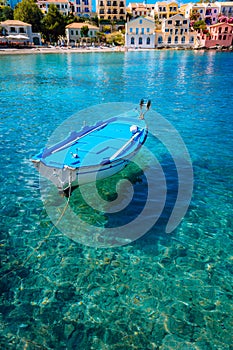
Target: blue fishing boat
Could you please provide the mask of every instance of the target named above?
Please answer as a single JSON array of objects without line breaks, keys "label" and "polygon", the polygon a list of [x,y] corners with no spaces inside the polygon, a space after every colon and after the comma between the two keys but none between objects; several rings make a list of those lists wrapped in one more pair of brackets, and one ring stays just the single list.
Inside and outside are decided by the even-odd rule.
[{"label": "blue fishing boat", "polygon": [[148,129],[144,118],[145,112],[149,110],[150,106],[150,101],[140,100],[140,108],[138,112],[138,117],[128,116],[116,116],[103,121],[99,121],[95,125],[89,126],[85,126],[79,131],[72,131],[68,137],[60,142],[50,147],[44,149],[31,160],[40,173],[54,183],[61,192],[80,185],[109,177],[115,174],[124,168],[137,153],[146,140],[148,132]]}]

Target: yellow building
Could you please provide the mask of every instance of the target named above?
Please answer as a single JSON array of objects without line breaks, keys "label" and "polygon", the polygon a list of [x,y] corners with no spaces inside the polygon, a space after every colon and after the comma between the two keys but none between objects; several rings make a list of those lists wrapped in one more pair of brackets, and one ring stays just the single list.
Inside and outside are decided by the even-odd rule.
[{"label": "yellow building", "polygon": [[125,21],[126,19],[126,4],[125,0],[97,0],[96,3],[96,10],[98,18],[103,20],[116,21]]},{"label": "yellow building", "polygon": [[176,2],[171,2],[161,1],[163,2],[159,2],[155,3],[155,14],[157,14],[159,20],[164,19],[166,19],[178,13],[179,12],[178,5]]},{"label": "yellow building", "polygon": [[196,32],[190,32],[189,25],[189,20],[179,14],[177,14],[169,18],[162,20],[162,27],[160,32],[157,32],[156,39],[156,46],[159,47],[190,47],[194,46],[196,39]]}]

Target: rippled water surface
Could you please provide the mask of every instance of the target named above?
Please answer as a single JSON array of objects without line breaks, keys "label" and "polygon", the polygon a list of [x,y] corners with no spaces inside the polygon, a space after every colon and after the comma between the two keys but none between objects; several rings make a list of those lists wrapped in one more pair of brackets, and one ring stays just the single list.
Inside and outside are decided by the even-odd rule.
[{"label": "rippled water surface", "polygon": [[[0,344],[2,349],[78,349],[93,350],[170,349],[231,350],[233,345],[233,252],[232,195],[233,173],[233,122],[232,101],[233,54],[225,52],[154,51],[148,52],[65,54],[47,54],[0,56],[1,168],[1,194],[0,245],[1,263]],[[145,95],[151,98],[153,108],[171,123],[181,135],[192,158],[194,174],[194,190],[189,210],[177,228],[171,233],[165,233],[165,226],[177,194],[177,174],[169,152],[158,143],[153,150],[167,175],[168,199],[160,219],[147,234],[134,242],[118,248],[92,248],[73,241],[54,227],[41,201],[38,176],[29,159],[43,147],[54,130],[67,118],[86,107],[109,102],[128,102],[137,103]],[[105,226],[109,218],[105,215],[89,209],[78,190],[72,194],[71,205],[83,222],[79,232],[85,233],[85,223]],[[127,168],[115,177],[115,182],[128,175],[133,182],[138,196],[135,206],[137,212],[144,200],[143,174]],[[102,183],[102,196],[110,200],[115,199],[114,178]],[[133,211],[132,206],[126,216],[129,220]]]}]

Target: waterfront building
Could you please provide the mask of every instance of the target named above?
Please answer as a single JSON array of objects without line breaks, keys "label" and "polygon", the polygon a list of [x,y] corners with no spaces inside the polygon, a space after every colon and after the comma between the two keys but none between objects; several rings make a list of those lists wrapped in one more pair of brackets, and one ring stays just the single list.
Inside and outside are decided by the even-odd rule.
[{"label": "waterfront building", "polygon": [[156,47],[190,47],[194,46],[196,38],[196,32],[190,32],[189,24],[189,20],[182,15],[177,14],[167,19],[163,19],[161,29],[162,30],[157,32],[156,41]]},{"label": "waterfront building", "polygon": [[139,17],[128,21],[126,24],[125,37],[125,44],[126,48],[154,48],[155,46],[155,23],[154,19],[147,17]]},{"label": "waterfront building", "polygon": [[220,2],[218,3],[220,7],[220,13],[225,16],[229,17],[233,17],[233,1],[229,1],[227,2]]},{"label": "waterfront building", "polygon": [[208,33],[205,33],[201,32],[198,34],[199,46],[205,47],[208,48],[219,46],[228,47],[232,45],[233,45],[233,24],[222,22],[223,23],[219,23],[209,26],[208,29]]},{"label": "waterfront building", "polygon": [[154,13],[155,5],[153,4],[147,4],[144,2],[140,3],[129,3],[128,7],[127,7],[126,11],[131,14],[134,18],[140,16],[149,17],[153,17],[154,19]]},{"label": "waterfront building", "polygon": [[110,22],[113,21],[121,21],[121,22],[126,20],[126,1],[124,0],[97,0],[96,3],[96,9],[97,15],[100,20],[106,20]]},{"label": "waterfront building", "polygon": [[[66,26],[66,32],[67,44],[70,45],[75,45],[75,46],[84,44],[87,45],[98,40],[97,32],[98,33],[99,32],[99,28],[88,23],[78,23],[74,22]],[[89,27],[88,28],[88,34],[84,36],[83,34],[83,30],[81,29],[85,26]]]},{"label": "waterfront building", "polygon": [[14,44],[16,43],[21,44],[28,45],[29,44],[41,45],[41,37],[39,33],[33,33],[32,30],[32,25],[18,20],[5,20],[7,21],[0,22],[0,25],[3,29],[4,37],[1,38],[2,41]]},{"label": "waterfront building", "polygon": [[76,16],[83,17],[91,17],[93,16],[92,7],[92,0],[71,0],[70,2],[72,5],[72,11]]},{"label": "waterfront building", "polygon": [[155,13],[158,17],[159,20],[165,19],[171,17],[176,14],[177,14],[179,10],[178,8],[178,4],[175,2],[174,1],[170,2],[163,1],[161,2],[156,2],[155,5]]},{"label": "waterfront building", "polygon": [[72,10],[71,4],[69,0],[37,0],[37,4],[38,6],[44,14],[48,13],[49,6],[52,4],[53,4],[57,7],[61,14],[66,15],[73,11]]},{"label": "waterfront building", "polygon": [[197,20],[203,20],[208,25],[214,24],[218,22],[218,18],[220,13],[221,4],[217,2],[213,3],[191,3],[184,5],[180,6],[180,11],[185,17],[189,19],[192,14],[196,13],[197,15]]}]

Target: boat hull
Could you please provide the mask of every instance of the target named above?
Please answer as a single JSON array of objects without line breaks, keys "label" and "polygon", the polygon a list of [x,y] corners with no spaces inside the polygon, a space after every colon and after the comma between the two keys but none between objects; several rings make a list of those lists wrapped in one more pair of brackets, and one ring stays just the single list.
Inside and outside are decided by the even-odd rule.
[{"label": "boat hull", "polygon": [[36,156],[31,160],[42,176],[48,179],[61,191],[84,184],[107,178],[121,171],[130,161],[134,157],[146,140],[148,131],[146,126],[143,120],[136,120],[137,124],[135,126],[135,119],[131,117],[126,118],[118,117],[114,117],[90,127],[86,127],[78,132],[74,131],[64,140],[53,146],[44,149]]}]

